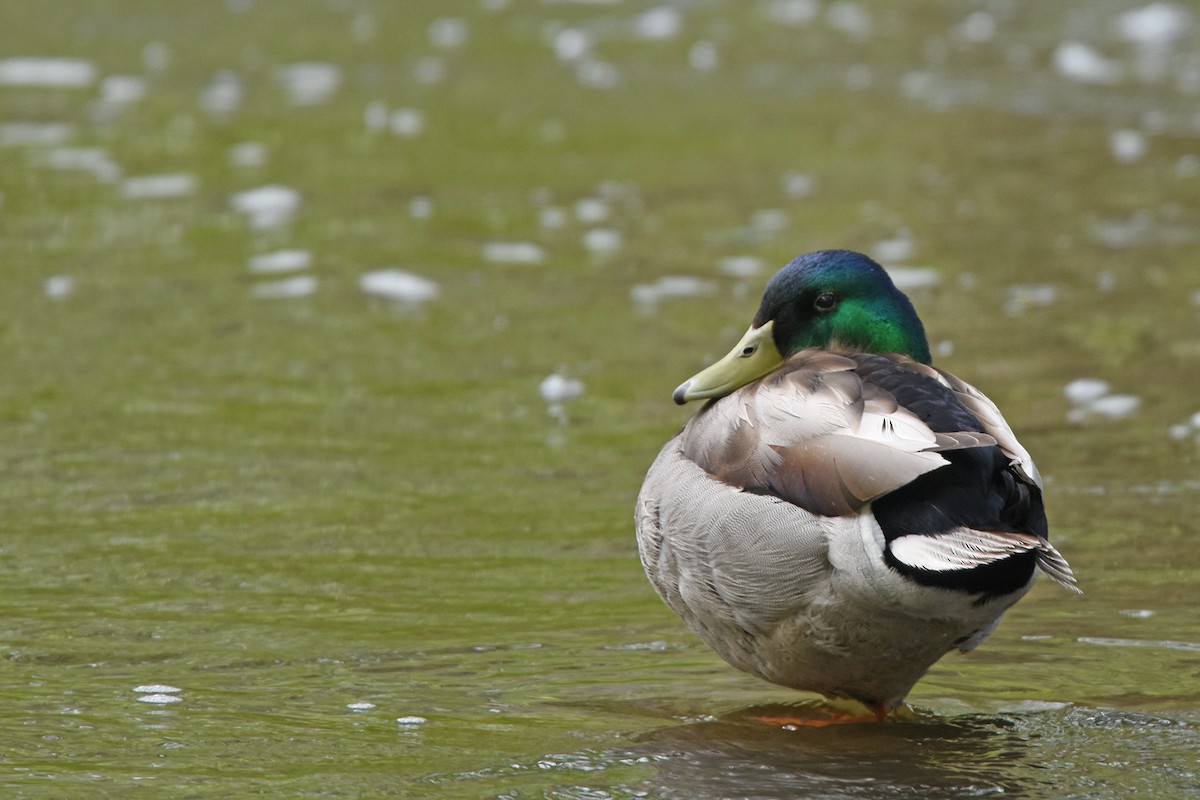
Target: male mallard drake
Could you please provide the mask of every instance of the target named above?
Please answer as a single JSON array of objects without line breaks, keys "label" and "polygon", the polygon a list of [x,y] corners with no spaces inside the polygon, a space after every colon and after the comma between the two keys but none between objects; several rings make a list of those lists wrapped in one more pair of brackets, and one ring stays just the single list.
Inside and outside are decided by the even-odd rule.
[{"label": "male mallard drake", "polygon": [[950,649],[972,650],[994,630],[1002,614],[1031,588],[1038,568],[1069,589],[1076,583],[1068,563],[1049,542],[1038,471],[993,402],[968,383],[932,366],[924,329],[910,302],[879,265],[859,253],[833,250],[799,256],[771,279],[750,329],[728,355],[678,387],[674,401],[710,400],[664,447],[648,472],[637,502],[636,523],[640,558],[652,585],[683,621],[730,664],[779,685],[862,701],[880,717],[896,708],[927,669]]}]

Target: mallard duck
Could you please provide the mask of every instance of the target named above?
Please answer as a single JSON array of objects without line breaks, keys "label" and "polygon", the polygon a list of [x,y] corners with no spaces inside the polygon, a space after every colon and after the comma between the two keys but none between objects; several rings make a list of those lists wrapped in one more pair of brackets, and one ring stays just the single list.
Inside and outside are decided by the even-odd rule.
[{"label": "mallard duck", "polygon": [[862,702],[881,720],[899,705],[927,669],[950,650],[971,651],[995,629],[1003,613],[1030,589],[1039,570],[1072,590],[1077,582],[1068,563],[1049,541],[1040,474],[994,403],[973,386],[933,366],[924,328],[911,303],[876,262],[853,251],[831,250],[802,255],[771,279],[750,328],[728,355],[686,381],[674,391],[674,402],[708,401],[662,449],[645,478],[636,506],[637,539],[643,568],[657,592],[690,628],[730,664],[779,685]]}]

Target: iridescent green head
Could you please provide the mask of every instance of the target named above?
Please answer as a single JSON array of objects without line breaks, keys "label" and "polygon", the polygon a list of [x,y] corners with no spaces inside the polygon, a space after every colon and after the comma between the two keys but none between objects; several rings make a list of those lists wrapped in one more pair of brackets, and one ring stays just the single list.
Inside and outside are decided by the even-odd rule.
[{"label": "iridescent green head", "polygon": [[693,399],[721,397],[776,369],[785,358],[808,347],[835,348],[874,353],[903,353],[924,364],[932,361],[924,329],[909,299],[898,290],[884,269],[863,254],[842,250],[827,250],[800,256],[779,271],[769,283],[751,327],[732,352],[676,389],[673,399],[681,404]]}]

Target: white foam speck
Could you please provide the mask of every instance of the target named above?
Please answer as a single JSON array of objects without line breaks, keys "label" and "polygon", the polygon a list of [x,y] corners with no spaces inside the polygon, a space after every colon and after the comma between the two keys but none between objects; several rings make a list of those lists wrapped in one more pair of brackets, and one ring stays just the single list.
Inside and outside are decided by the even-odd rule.
[{"label": "white foam speck", "polygon": [[336,92],[341,83],[341,70],[337,65],[323,62],[301,62],[281,67],[277,72],[277,78],[283,85],[292,103],[298,106],[308,106],[321,104],[328,101]]},{"label": "white foam speck", "polygon": [[1136,163],[1144,158],[1148,149],[1147,137],[1142,133],[1131,129],[1124,129],[1112,132],[1109,139],[1110,150],[1118,162],[1125,164]]},{"label": "white foam speck", "polygon": [[409,204],[409,213],[412,218],[421,220],[430,218],[434,212],[434,204],[431,198],[424,196],[418,196],[410,199]]},{"label": "white foam speck", "polygon": [[376,132],[382,131],[388,126],[389,116],[388,108],[384,102],[376,100],[371,102],[364,108],[363,119],[365,125],[368,130]]},{"label": "white foam speck", "polygon": [[709,41],[697,41],[689,48],[688,61],[690,67],[700,72],[710,72],[716,69],[719,64],[719,54],[716,45]]},{"label": "white foam speck", "polygon": [[632,287],[630,294],[634,303],[646,312],[653,311],[663,299],[688,297],[709,294],[716,290],[713,282],[690,276],[663,276],[652,284],[639,284]]},{"label": "white foam speck", "polygon": [[243,94],[242,82],[237,73],[227,70],[223,70],[216,73],[207,85],[200,92],[199,105],[203,111],[220,116],[227,116],[234,113],[241,105]]},{"label": "white foam speck", "polygon": [[1077,404],[1084,404],[1089,403],[1109,393],[1111,388],[1109,383],[1099,379],[1081,378],[1072,381],[1064,387],[1064,396],[1071,402]]},{"label": "white foam speck", "polygon": [[303,270],[308,268],[312,265],[313,259],[310,251],[302,249],[288,249],[261,254],[250,258],[247,265],[249,272],[253,274],[276,274]]},{"label": "white foam speck", "polygon": [[482,247],[482,256],[485,261],[496,263],[515,263],[538,264],[544,260],[544,252],[540,246],[529,242],[489,242]]},{"label": "white foam speck", "polygon": [[661,6],[649,10],[639,15],[634,21],[634,30],[637,37],[648,40],[668,40],[677,37],[681,31],[683,22],[681,13],[675,8],[670,6]]},{"label": "white foam speck", "polygon": [[169,685],[161,684],[147,684],[137,686],[133,688],[134,693],[149,694],[177,694],[183,691],[181,688]]},{"label": "white foam speck", "polygon": [[376,704],[368,702],[357,702],[353,703],[347,704],[346,708],[355,712],[363,712],[372,710],[376,708]]},{"label": "white foam speck", "polygon": [[763,259],[755,256],[731,256],[719,260],[718,269],[722,274],[737,278],[749,278],[760,274],[765,266]]},{"label": "white foam speck", "polygon": [[1054,65],[1059,74],[1068,79],[1084,83],[1113,84],[1121,79],[1123,70],[1120,63],[1105,57],[1093,48],[1082,42],[1074,40],[1066,40],[1059,45],[1054,54]]},{"label": "white foam speck", "polygon": [[556,372],[544,379],[539,385],[539,392],[544,401],[550,404],[559,404],[577,399],[585,393],[585,386],[582,381],[570,378]]},{"label": "white foam speck", "polygon": [[177,703],[182,702],[183,698],[173,694],[143,694],[136,698],[138,702],[161,705]]},{"label": "white foam speck", "polygon": [[1048,306],[1056,303],[1059,297],[1059,291],[1056,286],[1048,284],[1018,284],[1008,287],[1004,307],[1007,314],[1016,315],[1033,306]]},{"label": "white foam speck", "polygon": [[872,17],[870,11],[858,3],[850,0],[837,0],[828,6],[825,13],[826,23],[832,28],[852,38],[862,40],[870,37],[873,26]]},{"label": "white foam speck", "polygon": [[556,57],[560,60],[569,62],[576,61],[583,58],[589,54],[593,45],[591,37],[585,32],[576,28],[564,28],[555,34],[552,42]]},{"label": "white foam speck", "polygon": [[375,38],[378,30],[378,25],[376,17],[372,14],[361,10],[352,17],[350,26],[351,36],[355,41],[362,42],[366,42]]},{"label": "white foam speck", "polygon": [[0,60],[0,85],[13,86],[60,88],[85,88],[92,85],[96,79],[96,68],[90,61],[79,59],[47,57],[16,57]]},{"label": "white foam speck", "polygon": [[753,212],[751,219],[751,227],[757,231],[764,233],[776,233],[787,227],[788,217],[782,209],[763,209]]},{"label": "white foam speck", "polygon": [[985,11],[975,11],[967,16],[956,30],[957,35],[962,39],[968,42],[977,44],[990,41],[996,33],[996,23],[994,17]]},{"label": "white foam speck", "polygon": [[360,288],[367,294],[403,304],[418,304],[436,298],[440,291],[438,284],[432,280],[398,269],[383,269],[365,273],[360,278]]},{"label": "white foam speck", "polygon": [[439,83],[444,79],[446,71],[445,64],[441,58],[434,56],[425,56],[418,60],[413,69],[413,76],[420,84],[431,85]]},{"label": "white foam speck", "polygon": [[289,224],[300,207],[301,199],[299,192],[289,187],[277,185],[269,185],[235,194],[230,201],[234,210],[246,215],[249,219],[251,226],[257,229],[266,229],[278,227]]},{"label": "white foam speck", "polygon": [[783,191],[790,197],[798,199],[812,195],[816,188],[816,179],[810,175],[792,171],[784,174],[782,180]]},{"label": "white foam speck", "polygon": [[142,61],[143,65],[148,72],[157,73],[165,71],[170,63],[170,52],[168,47],[162,42],[152,42],[145,45],[142,50]]},{"label": "white foam speck", "polygon": [[456,48],[462,46],[468,38],[469,30],[467,23],[463,20],[458,18],[440,18],[432,21],[428,29],[428,37],[431,45],[441,48]]},{"label": "white foam speck", "polygon": [[112,75],[104,78],[100,85],[100,97],[103,102],[121,105],[126,105],[138,102],[144,97],[147,90],[147,84],[146,79],[140,76],[128,75]]},{"label": "white foam speck", "polygon": [[418,716],[405,716],[396,719],[396,723],[401,726],[408,727],[417,726],[425,724],[429,721],[426,718]]},{"label": "white foam speck", "polygon": [[610,63],[589,59],[580,62],[576,70],[576,77],[580,84],[588,88],[603,89],[615,89],[620,83],[620,74],[616,67]]},{"label": "white foam speck", "polygon": [[400,137],[411,138],[420,135],[424,129],[424,115],[420,110],[411,108],[400,108],[391,113],[388,125],[392,133]]},{"label": "white foam speck", "polygon": [[762,7],[763,14],[771,21],[782,24],[795,26],[807,24],[815,19],[819,13],[820,7],[818,0],[767,0]]},{"label": "white foam speck", "polygon": [[1114,419],[1122,419],[1130,416],[1137,411],[1141,403],[1141,398],[1133,395],[1108,395],[1097,399],[1088,405],[1088,410],[1092,413]]},{"label": "white foam speck", "polygon": [[63,275],[56,275],[46,279],[43,284],[43,290],[47,297],[57,300],[65,298],[74,292],[75,286],[75,281],[72,277]]},{"label": "white foam speck", "polygon": [[563,208],[551,206],[541,209],[539,213],[539,223],[542,228],[547,229],[556,229],[564,227],[568,218],[567,212]]},{"label": "white foam speck", "polygon": [[622,234],[618,230],[607,228],[596,228],[586,232],[583,239],[585,248],[593,254],[604,255],[613,253],[621,249],[623,242]]},{"label": "white foam speck", "polygon": [[1122,616],[1138,619],[1145,619],[1155,616],[1156,612],[1149,609],[1126,609],[1119,612]]},{"label": "white foam speck", "polygon": [[889,266],[886,270],[896,286],[903,291],[913,291],[928,290],[939,286],[942,280],[940,272],[934,268],[928,267],[905,267]]},{"label": "white foam speck", "polygon": [[575,217],[584,224],[595,224],[606,220],[610,213],[609,205],[603,200],[596,198],[585,198],[578,201],[575,206]]},{"label": "white foam speck", "polygon": [[1163,47],[1186,35],[1191,28],[1193,22],[1191,14],[1182,6],[1163,2],[1155,2],[1140,8],[1128,11],[1120,15],[1116,21],[1116,29],[1121,38],[1143,47]]},{"label": "white foam speck", "polygon": [[262,167],[267,161],[267,150],[264,144],[256,142],[243,142],[232,147],[229,152],[229,159],[231,164],[238,167],[247,168]]},{"label": "white foam speck", "polygon": [[111,158],[106,150],[99,148],[80,148],[58,147],[45,152],[42,161],[43,165],[56,169],[90,172],[99,180],[107,183],[115,181],[120,177],[121,169]]},{"label": "white foam speck", "polygon": [[74,134],[74,126],[68,123],[9,122],[0,124],[0,145],[19,146],[49,146],[65,144]]},{"label": "white foam speck", "polygon": [[194,194],[197,188],[197,181],[194,175],[187,173],[166,174],[131,177],[124,180],[121,185],[122,196],[128,199],[160,199],[184,197]]},{"label": "white foam speck", "polygon": [[282,299],[297,298],[309,296],[316,292],[318,285],[317,279],[312,276],[303,275],[285,279],[257,283],[252,288],[251,293],[253,297],[261,299]]},{"label": "white foam speck", "polygon": [[911,234],[907,231],[903,231],[890,239],[879,241],[874,245],[872,253],[878,261],[886,263],[906,261],[912,257],[915,247]]}]

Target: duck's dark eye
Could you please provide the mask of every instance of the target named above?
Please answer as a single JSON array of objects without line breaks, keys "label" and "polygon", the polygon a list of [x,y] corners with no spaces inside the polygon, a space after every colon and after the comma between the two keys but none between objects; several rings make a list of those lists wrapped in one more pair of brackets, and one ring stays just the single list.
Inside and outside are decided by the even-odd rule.
[{"label": "duck's dark eye", "polygon": [[835,308],[838,302],[836,295],[830,292],[824,292],[817,296],[813,303],[813,307],[820,312],[827,312]]}]

